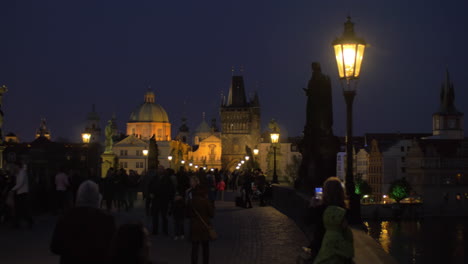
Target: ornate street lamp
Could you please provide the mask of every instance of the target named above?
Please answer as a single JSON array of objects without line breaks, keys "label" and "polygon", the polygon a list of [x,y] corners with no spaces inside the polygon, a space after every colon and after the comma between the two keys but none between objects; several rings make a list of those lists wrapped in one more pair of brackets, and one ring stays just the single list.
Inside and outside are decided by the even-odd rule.
[{"label": "ornate street lamp", "polygon": [[259,149],[255,148],[254,150],[253,148],[253,153],[256,157],[259,153]]},{"label": "ornate street lamp", "polygon": [[273,166],[274,164],[273,171],[273,178],[272,182],[275,183],[279,183],[278,180],[278,178],[276,166],[276,148],[279,141],[280,134],[276,131],[272,131],[270,134],[272,144],[274,152],[274,159]]},{"label": "ornate street lamp", "polygon": [[81,134],[82,136],[82,140],[84,144],[88,144],[89,143],[91,138],[91,134],[86,132],[85,132]]},{"label": "ornate street lamp", "polygon": [[346,192],[349,196],[350,204],[350,211],[352,220],[355,224],[360,222],[360,201],[359,197],[355,192],[355,188],[353,172],[353,154],[352,150],[353,124],[352,116],[353,106],[353,101],[356,94],[356,88],[357,82],[352,85],[351,81],[359,79],[366,43],[363,39],[356,36],[354,30],[354,24],[348,15],[347,20],[344,24],[344,32],[342,36],[335,39],[332,44],[334,48],[337,64],[339,76],[341,80],[345,80],[346,84],[343,88],[343,92],[346,104],[347,118],[346,148],[347,158],[347,167],[345,181]]}]

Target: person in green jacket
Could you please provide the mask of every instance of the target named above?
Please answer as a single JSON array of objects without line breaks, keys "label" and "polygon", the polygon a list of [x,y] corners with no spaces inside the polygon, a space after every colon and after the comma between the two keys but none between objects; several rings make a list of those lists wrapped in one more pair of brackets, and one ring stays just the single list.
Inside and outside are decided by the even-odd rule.
[{"label": "person in green jacket", "polygon": [[328,206],[325,210],[323,216],[323,221],[325,229],[325,234],[323,238],[321,247],[318,254],[313,263],[316,264],[339,264],[352,263],[352,259],[354,255],[353,236],[345,218],[346,212],[344,208],[337,206]]}]

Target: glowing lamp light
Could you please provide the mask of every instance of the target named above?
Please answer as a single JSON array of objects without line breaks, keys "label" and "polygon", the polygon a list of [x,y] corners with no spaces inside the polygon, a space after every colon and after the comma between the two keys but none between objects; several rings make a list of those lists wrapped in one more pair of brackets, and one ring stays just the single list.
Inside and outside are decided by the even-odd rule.
[{"label": "glowing lamp light", "polygon": [[145,148],[142,152],[144,156],[147,156],[149,151],[146,149]]},{"label": "glowing lamp light", "polygon": [[274,132],[270,134],[272,144],[273,143],[278,143],[280,134],[275,132]]},{"label": "glowing lamp light", "polygon": [[245,156],[245,160],[247,161],[251,158],[249,156]]},{"label": "glowing lamp light", "polygon": [[237,165],[236,170],[239,170],[241,168],[238,166]]},{"label": "glowing lamp light", "polygon": [[196,168],[194,169],[198,169],[199,166],[197,165],[193,166]]},{"label": "glowing lamp light", "polygon": [[89,143],[91,138],[91,134],[89,133],[82,133],[82,139],[83,143],[87,144],[88,143]]},{"label": "glowing lamp light", "polygon": [[241,164],[244,164],[246,162],[243,160],[242,159]]},{"label": "glowing lamp light", "polygon": [[388,196],[387,195],[383,195],[383,198],[387,198]]},{"label": "glowing lamp light", "polygon": [[347,21],[344,23],[345,27],[344,32],[342,36],[335,39],[332,44],[333,45],[336,58],[339,75],[341,79],[351,80],[354,79],[358,79],[360,74],[362,62],[366,45],[366,42],[362,38],[358,38],[355,34],[354,29],[354,24],[348,15]]},{"label": "glowing lamp light", "polygon": [[214,168],[209,169],[212,171],[214,171]]},{"label": "glowing lamp light", "polygon": [[204,167],[203,166],[203,170],[206,170],[208,168]]},{"label": "glowing lamp light", "polygon": [[172,156],[168,156],[168,160],[171,161],[172,161],[173,157]]},{"label": "glowing lamp light", "polygon": [[185,160],[181,160],[181,164],[185,164]]},{"label": "glowing lamp light", "polygon": [[240,167],[240,166],[243,164],[239,163],[236,165]]},{"label": "glowing lamp light", "polygon": [[370,196],[368,195],[364,195],[363,198],[368,198]]},{"label": "glowing lamp light", "polygon": [[189,166],[192,167],[193,165],[193,163],[189,163]]},{"label": "glowing lamp light", "polygon": [[259,149],[253,149],[253,153],[254,155],[258,155],[259,153]]}]

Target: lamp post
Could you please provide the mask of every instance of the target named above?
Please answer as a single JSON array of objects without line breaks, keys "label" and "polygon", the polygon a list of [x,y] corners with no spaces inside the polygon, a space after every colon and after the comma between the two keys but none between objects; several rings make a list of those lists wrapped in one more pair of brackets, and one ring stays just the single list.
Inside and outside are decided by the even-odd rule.
[{"label": "lamp post", "polygon": [[356,94],[356,90],[357,82],[351,83],[359,78],[366,43],[363,39],[356,36],[354,30],[354,24],[348,15],[347,20],[344,24],[344,32],[342,36],[335,39],[332,44],[334,49],[340,79],[346,81],[346,85],[343,86],[343,93],[346,104],[347,117],[346,148],[347,158],[346,163],[347,167],[346,172],[345,183],[346,191],[349,196],[351,217],[354,223],[359,223],[361,215],[360,212],[360,201],[358,196],[355,192],[355,186],[353,172],[353,154],[352,150],[353,124],[353,119],[352,115],[353,107],[353,101]]},{"label": "lamp post", "polygon": [[82,135],[82,140],[84,144],[88,144],[89,143],[91,138],[91,134],[89,133],[83,132],[85,133],[80,134]]},{"label": "lamp post", "polygon": [[273,173],[273,178],[272,182],[275,183],[279,183],[278,180],[278,178],[276,166],[276,146],[279,141],[279,137],[280,135],[278,132],[274,131],[272,131],[270,135],[273,148],[274,152]]},{"label": "lamp post", "polygon": [[173,158],[170,154],[168,157],[169,164],[169,168],[173,169],[172,168],[172,160]]},{"label": "lamp post", "polygon": [[80,135],[82,135],[82,140],[84,144],[84,146],[86,150],[86,171],[90,172],[89,171],[89,145],[91,137],[91,134],[86,132],[84,132]]},{"label": "lamp post", "polygon": [[144,164],[145,162],[144,169],[146,173],[147,167],[146,169],[147,165],[147,157],[149,152],[148,149],[144,149],[142,152],[145,158],[144,159]]}]

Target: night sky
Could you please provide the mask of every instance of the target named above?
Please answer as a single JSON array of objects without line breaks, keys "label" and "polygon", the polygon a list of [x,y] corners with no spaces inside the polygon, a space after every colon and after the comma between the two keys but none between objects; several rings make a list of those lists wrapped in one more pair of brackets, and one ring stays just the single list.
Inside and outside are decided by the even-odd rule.
[{"label": "night sky", "polygon": [[173,136],[177,130],[182,116],[188,117],[191,131],[201,122],[202,112],[206,112],[207,120],[218,116],[221,93],[227,95],[231,76],[231,65],[243,66],[248,96],[258,91],[262,108],[262,122],[265,129],[269,120],[275,118],[282,128],[283,135],[296,136],[301,134],[305,121],[306,96],[303,90],[311,76],[310,62],[317,61],[321,63],[323,72],[333,79],[334,130],[339,136],[345,133],[345,109],[331,43],[334,38],[341,35],[347,14],[351,15],[357,33],[369,43],[365,56],[355,104],[355,135],[369,132],[431,132],[432,114],[438,109],[440,89],[447,65],[455,86],[456,104],[459,110],[468,115],[466,80],[468,65],[467,42],[468,38],[467,1],[353,1],[269,0],[149,1],[74,1],[52,0],[7,1],[0,1],[0,84],[8,85],[9,91],[4,97],[5,133],[16,132],[23,141],[32,140],[41,118],[46,118],[54,140],[60,137],[78,141],[91,105],[95,103],[103,126],[115,111],[122,132],[130,114],[143,100],[144,94],[150,85],[156,95],[156,101],[165,108],[173,125]]}]

